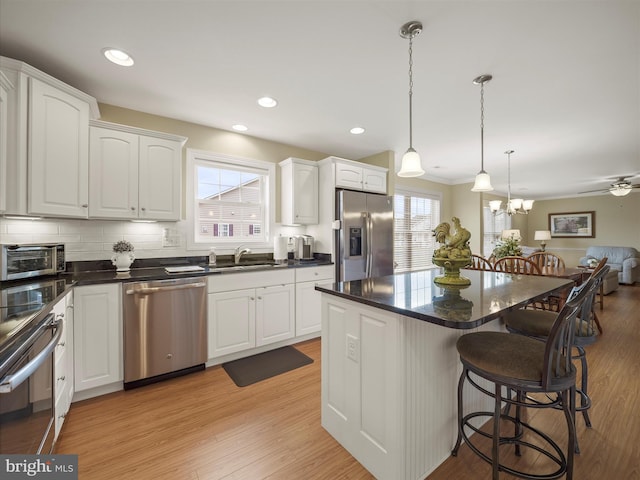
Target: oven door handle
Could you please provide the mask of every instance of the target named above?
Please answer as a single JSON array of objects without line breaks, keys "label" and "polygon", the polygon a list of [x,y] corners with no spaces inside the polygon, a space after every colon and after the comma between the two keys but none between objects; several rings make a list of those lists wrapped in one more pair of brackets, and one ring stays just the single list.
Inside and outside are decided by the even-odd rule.
[{"label": "oven door handle", "polygon": [[[46,361],[47,357],[55,348],[63,334],[63,322],[51,324],[56,327],[56,332],[52,340],[28,363],[14,374],[8,375],[1,380],[0,387],[0,393],[9,393],[15,389],[27,379]],[[53,318],[55,314],[48,314]]]}]

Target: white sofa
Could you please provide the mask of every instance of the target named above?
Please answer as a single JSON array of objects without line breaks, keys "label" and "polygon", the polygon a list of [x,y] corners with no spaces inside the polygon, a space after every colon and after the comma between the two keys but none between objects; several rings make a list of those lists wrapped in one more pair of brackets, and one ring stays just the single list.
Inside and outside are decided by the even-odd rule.
[{"label": "white sofa", "polygon": [[594,259],[599,260],[607,256],[607,264],[613,270],[618,270],[618,282],[624,284],[632,284],[640,280],[640,253],[635,248],[631,247],[597,246],[592,246],[587,248],[586,255],[579,260],[581,265],[587,266],[590,259]]}]

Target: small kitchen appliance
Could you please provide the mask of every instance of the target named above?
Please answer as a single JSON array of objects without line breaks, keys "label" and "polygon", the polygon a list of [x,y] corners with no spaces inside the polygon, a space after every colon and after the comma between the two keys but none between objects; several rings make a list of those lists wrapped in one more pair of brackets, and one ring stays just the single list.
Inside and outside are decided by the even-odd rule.
[{"label": "small kitchen appliance", "polygon": [[0,250],[0,280],[5,281],[36,277],[46,275],[52,275],[65,271],[65,248],[63,244],[2,244]]},{"label": "small kitchen appliance", "polygon": [[310,260],[314,258],[314,237],[307,235],[298,235],[294,237],[294,259],[299,260]]}]

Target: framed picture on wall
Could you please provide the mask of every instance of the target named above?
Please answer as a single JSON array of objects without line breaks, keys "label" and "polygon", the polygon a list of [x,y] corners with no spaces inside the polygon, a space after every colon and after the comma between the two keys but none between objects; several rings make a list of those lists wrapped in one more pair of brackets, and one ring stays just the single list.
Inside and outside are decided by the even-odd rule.
[{"label": "framed picture on wall", "polygon": [[587,212],[549,213],[549,228],[552,237],[557,238],[595,238],[595,211],[589,211]]}]

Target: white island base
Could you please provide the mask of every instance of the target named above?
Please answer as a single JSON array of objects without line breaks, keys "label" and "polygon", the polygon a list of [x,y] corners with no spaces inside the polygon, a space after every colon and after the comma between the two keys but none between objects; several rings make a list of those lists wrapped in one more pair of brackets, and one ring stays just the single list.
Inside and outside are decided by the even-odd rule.
[{"label": "white island base", "polygon": [[[457,387],[461,366],[455,345],[459,335],[480,330],[502,330],[500,321],[492,321],[472,331],[449,328],[323,293],[322,298],[322,426],[378,480],[422,480],[449,457],[457,437]],[[492,399],[471,388],[464,388],[465,412],[494,409]]]}]

